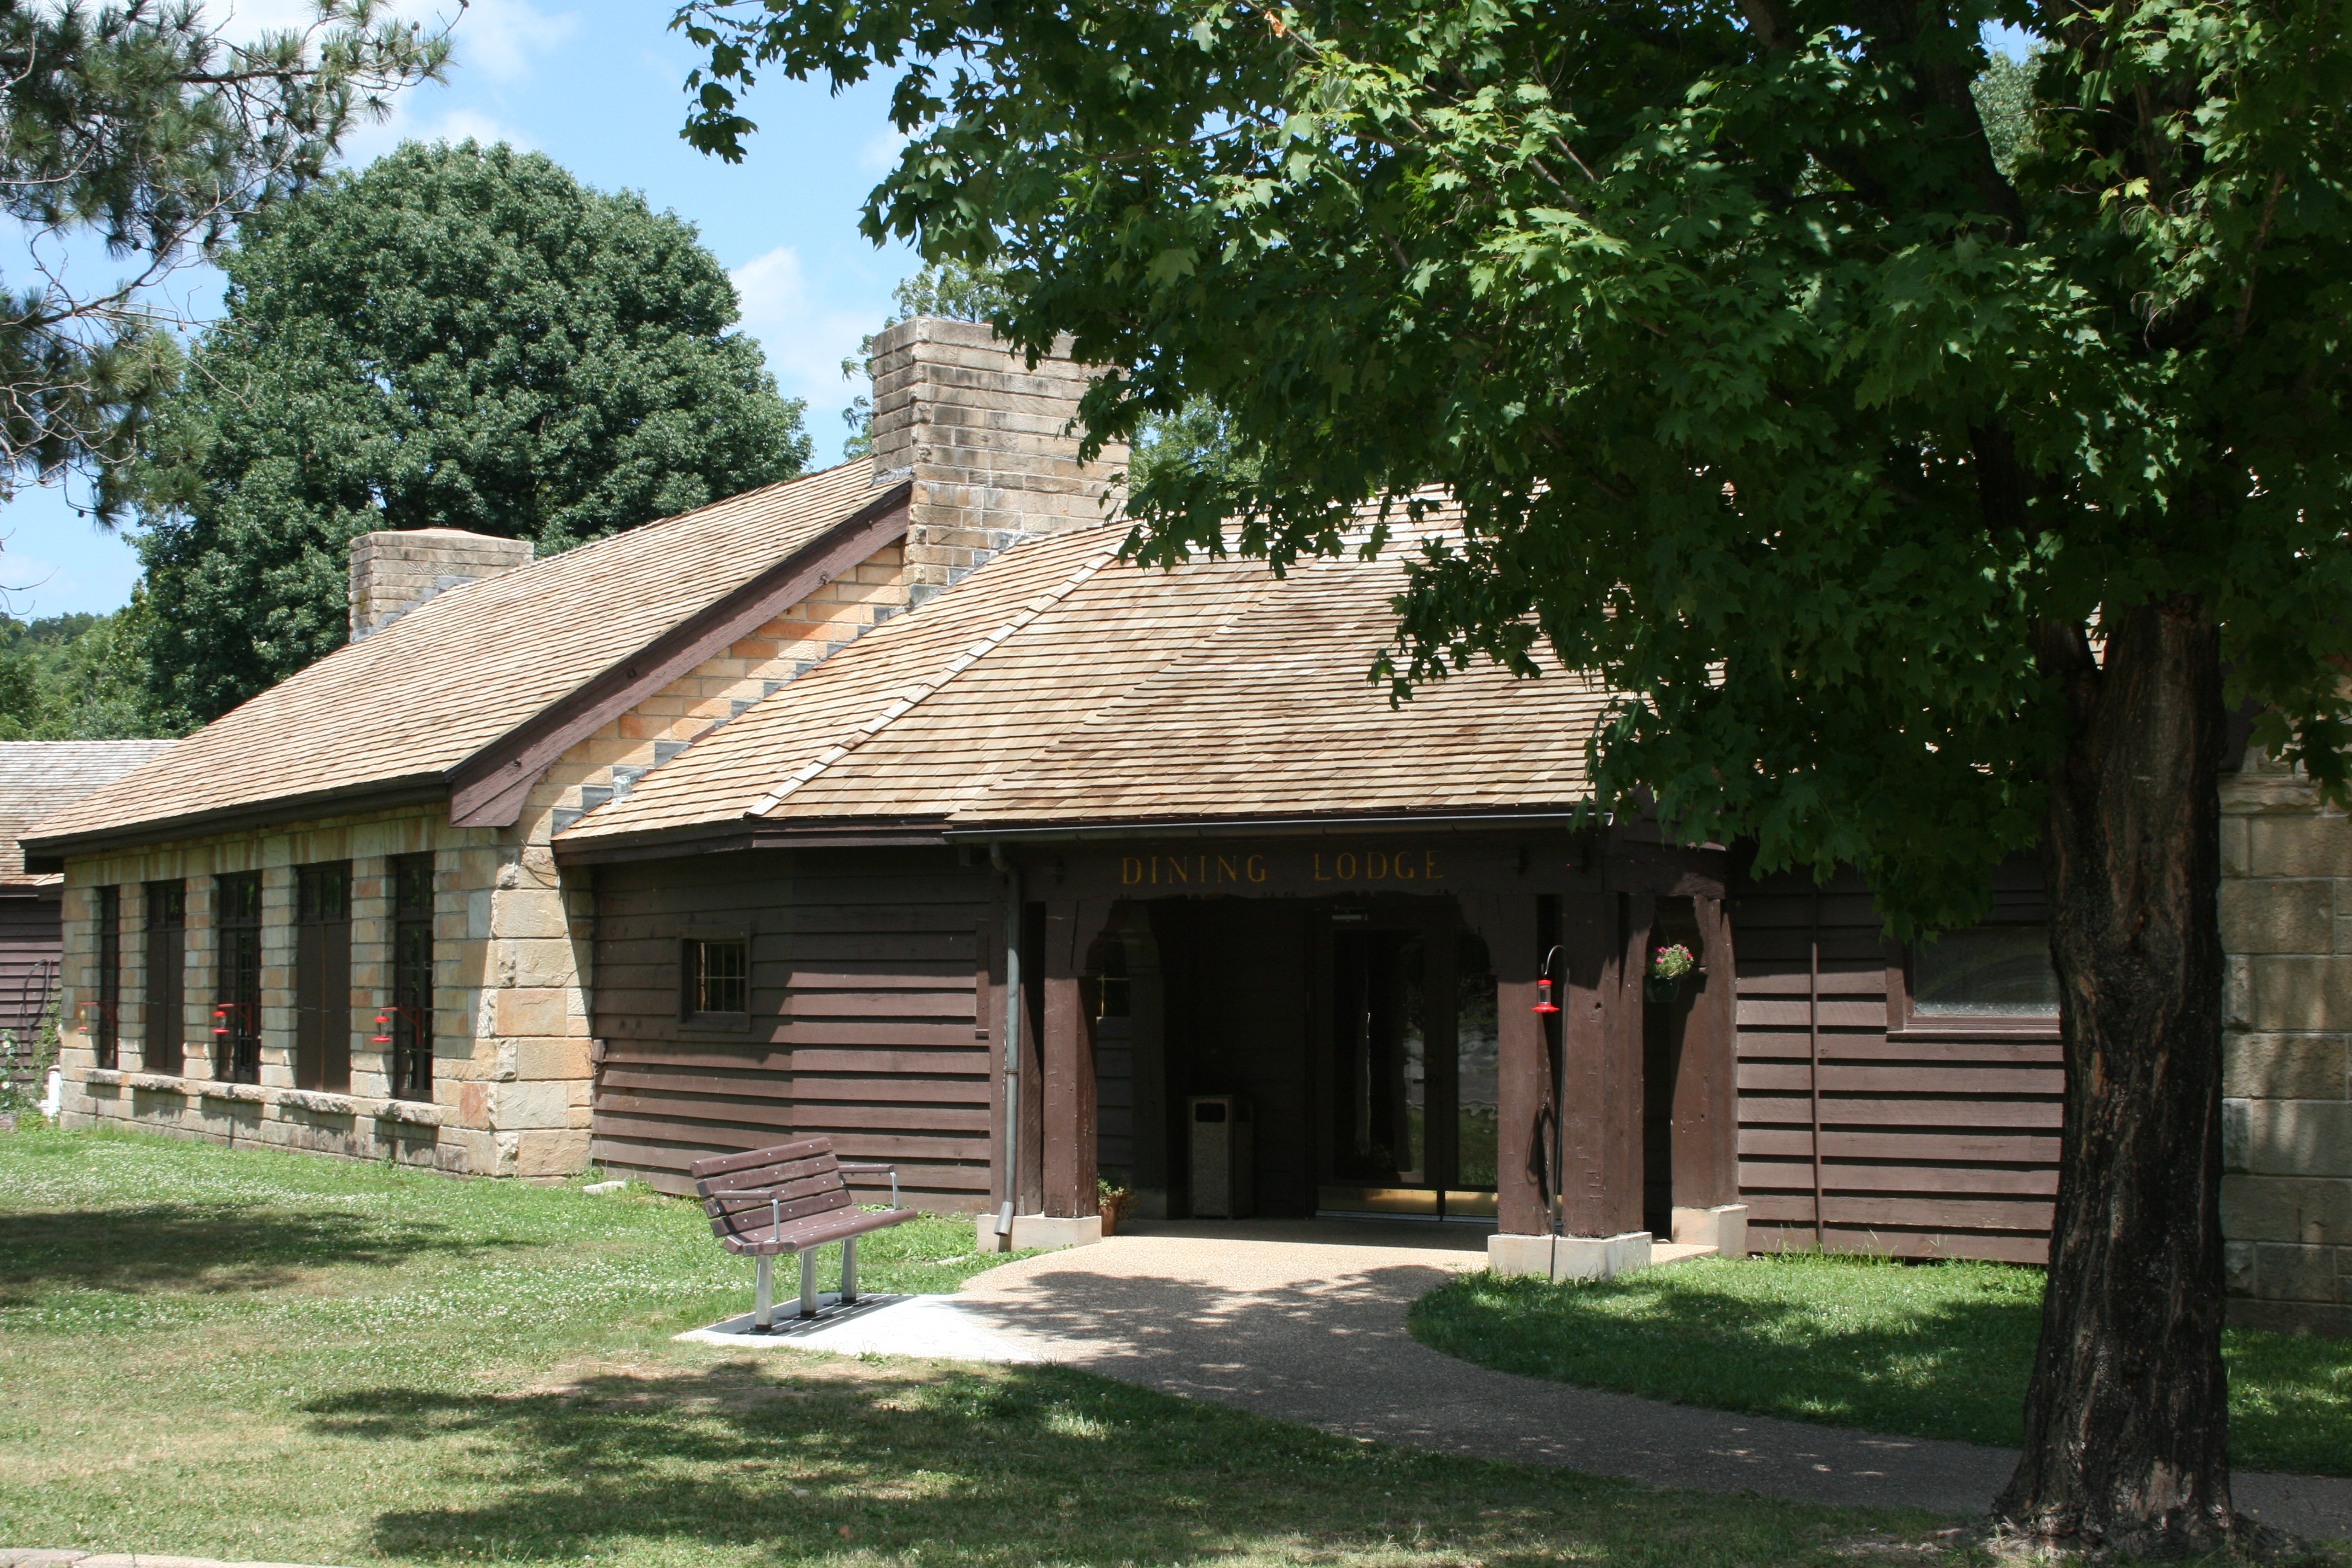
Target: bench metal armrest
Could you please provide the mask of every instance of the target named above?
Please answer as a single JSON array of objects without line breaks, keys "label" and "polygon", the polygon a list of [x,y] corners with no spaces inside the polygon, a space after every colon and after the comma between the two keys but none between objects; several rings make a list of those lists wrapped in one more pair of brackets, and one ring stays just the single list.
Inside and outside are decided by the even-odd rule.
[{"label": "bench metal armrest", "polygon": [[896,1210],[900,1207],[898,1173],[896,1164],[852,1163],[839,1163],[836,1168],[844,1173],[887,1173],[890,1176],[891,1189],[891,1209]]}]

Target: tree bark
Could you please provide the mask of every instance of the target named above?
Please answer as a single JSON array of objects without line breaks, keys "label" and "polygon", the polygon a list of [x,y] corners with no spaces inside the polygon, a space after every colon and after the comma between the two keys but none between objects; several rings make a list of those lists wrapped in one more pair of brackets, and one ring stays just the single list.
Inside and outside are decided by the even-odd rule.
[{"label": "tree bark", "polygon": [[2075,626],[2045,626],[2036,648],[2043,668],[2063,684],[2071,719],[2067,753],[2053,781],[2044,848],[2065,1046],[2066,1081],[2062,1161],[2041,1335],[2025,1405],[2025,1453],[1995,1509],[2003,1527],[2053,1545],[2146,1555],[2193,1554],[2230,1545],[2243,1527],[2232,1510],[2228,1468],[2220,1215],[2222,955],[2217,904],[2220,874],[2218,777],[2223,730],[2218,630],[2206,603],[2185,597],[2109,614],[2100,651]]}]

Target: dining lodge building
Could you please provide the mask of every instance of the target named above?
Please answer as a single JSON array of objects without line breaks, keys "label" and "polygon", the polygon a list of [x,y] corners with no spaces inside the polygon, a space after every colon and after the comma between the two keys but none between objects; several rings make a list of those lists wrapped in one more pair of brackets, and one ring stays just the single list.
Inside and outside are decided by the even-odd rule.
[{"label": "dining lodge building", "polygon": [[[1753,875],[1744,847],[1670,843],[1647,821],[1595,817],[1582,758],[1611,694],[1576,671],[1465,670],[1395,708],[1364,672],[1391,634],[1394,557],[1143,569],[1122,563],[1099,472],[1079,468],[1067,434],[1084,368],[1010,359],[981,327],[918,319],[878,341],[875,461],[825,471],[534,563],[507,542],[432,531],[365,535],[354,545],[353,643],[26,835],[29,861],[66,874],[68,1118],[486,1174],[561,1179],[595,1165],[680,1193],[694,1158],[824,1134],[849,1158],[896,1163],[911,1206],[973,1215],[984,1245],[1069,1246],[1099,1236],[1101,1181],[1129,1187],[1140,1217],[1380,1215],[1486,1227],[1496,1267],[1573,1278],[1694,1251],[1809,1248],[2040,1261],[2055,1184],[2063,1072],[2038,873],[2004,868],[1987,924],[1916,948],[1888,942],[1860,880]],[[2255,763],[2230,784],[2224,917],[2231,944],[2227,1223],[2238,1321],[2352,1331],[2352,954],[2337,955],[2336,890],[2352,888],[2352,833],[2297,778]]]}]

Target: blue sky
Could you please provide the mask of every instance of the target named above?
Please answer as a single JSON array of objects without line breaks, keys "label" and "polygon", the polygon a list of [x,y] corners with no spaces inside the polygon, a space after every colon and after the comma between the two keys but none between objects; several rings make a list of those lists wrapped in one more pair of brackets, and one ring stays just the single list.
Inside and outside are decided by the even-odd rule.
[{"label": "blue sky", "polygon": [[[896,150],[880,83],[834,98],[824,85],[764,80],[748,103],[761,129],[744,164],[730,166],[696,153],[677,136],[686,110],[681,81],[694,62],[690,46],[667,30],[669,5],[600,0],[474,0],[455,29],[457,63],[448,84],[405,95],[390,122],[363,130],[348,150],[362,165],[406,138],[504,140],[542,152],[599,188],[632,187],[696,225],[743,295],[743,329],[761,342],[782,391],[804,399],[820,464],[836,460],[845,429],[838,414],[856,390],[840,377],[839,363],[888,312],[892,287],[919,264],[902,246],[878,251],[856,230],[859,204]],[[129,542],[96,531],[52,490],[26,489],[0,512],[0,574],[8,609],[21,617],[116,608],[126,601],[138,572]],[[220,279],[209,269],[180,275],[170,289],[176,306],[200,319],[218,311]],[[300,14],[291,0],[244,5],[240,23],[278,26]]]},{"label": "blue sky", "polygon": [[[456,28],[457,64],[448,84],[405,95],[389,122],[364,130],[350,145],[351,163],[362,164],[407,138],[504,140],[543,152],[599,188],[632,187],[690,221],[735,279],[744,304],[743,328],[760,342],[782,392],[804,398],[819,465],[836,460],[845,429],[838,415],[855,391],[839,374],[839,363],[888,312],[892,287],[919,264],[903,246],[878,250],[856,233],[858,207],[898,145],[887,119],[887,86],[876,81],[835,98],[822,85],[765,79],[747,103],[761,129],[744,164],[730,166],[696,153],[677,136],[686,110],[682,79],[695,62],[689,45],[666,28],[671,6],[606,0],[473,0]],[[138,570],[128,541],[93,529],[52,489],[26,489],[0,514],[0,604],[21,617],[115,609],[127,600]],[[179,275],[169,292],[178,310],[199,320],[218,311],[219,276],[206,268]],[[239,26],[288,26],[304,14],[299,0],[243,0]],[[2012,29],[1989,28],[1989,42],[2016,55],[2031,41]]]}]

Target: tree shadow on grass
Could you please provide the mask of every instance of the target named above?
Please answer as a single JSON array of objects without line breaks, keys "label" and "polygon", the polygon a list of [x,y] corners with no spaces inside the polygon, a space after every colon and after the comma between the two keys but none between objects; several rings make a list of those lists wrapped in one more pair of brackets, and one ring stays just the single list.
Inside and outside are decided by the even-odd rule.
[{"label": "tree shadow on grass", "polygon": [[[1433,1348],[1499,1371],[1686,1404],[1900,1435],[2012,1447],[2022,1442],[2022,1405],[2041,1323],[2039,1294],[1987,1293],[1841,1312],[1832,1294],[1819,1302],[1754,1297],[1702,1288],[1692,1275],[1671,1282],[1639,1277],[1609,1284],[1572,1286],[1479,1276],[1447,1283],[1415,1304],[1410,1321],[1415,1336]],[[2233,1329],[2224,1340],[2232,1370],[2232,1462],[2243,1468],[2332,1476],[2352,1475],[2352,1345]],[[1638,1311],[1623,1310],[1628,1294],[1643,1299]]]},{"label": "tree shadow on grass", "polygon": [[1637,1544],[1694,1531],[1722,1553],[1703,1562],[1779,1563],[1822,1521],[1798,1510],[1652,1493],[1621,1482],[1386,1448],[1138,1389],[1066,1368],[941,1369],[880,1363],[785,1362],[782,1368],[732,1362],[702,1372],[594,1376],[553,1391],[501,1397],[386,1387],[307,1405],[319,1436],[419,1445],[417,1460],[462,1498],[491,1500],[378,1513],[367,1544],[391,1558],[574,1559],[646,1541],[722,1549],[735,1560],[793,1563],[852,1552],[867,1561],[1049,1562],[1177,1563],[1252,1550],[1324,1560],[1419,1540],[1454,1562],[1551,1563],[1587,1552],[1613,1560]]},{"label": "tree shadow on grass", "polygon": [[259,1204],[158,1204],[86,1210],[0,1213],[0,1306],[23,1306],[43,1290],[67,1287],[140,1294],[161,1291],[246,1292],[284,1286],[319,1269],[341,1266],[392,1268],[432,1253],[464,1256],[530,1245],[526,1242],[458,1232],[447,1226],[415,1217],[331,1210],[302,1211]]},{"label": "tree shadow on grass", "polygon": [[[1922,1303],[1901,1318],[1888,1312],[1841,1314],[1818,1304],[1709,1290],[1684,1279],[1669,1287],[1646,1279],[1582,1287],[1482,1277],[1449,1283],[1414,1305],[1412,1331],[1431,1347],[1500,1371],[1692,1405],[1904,1435],[2003,1446],[2021,1442],[2021,1403],[2039,1327],[2039,1301],[1990,1296]],[[1638,1310],[1624,1310],[1630,1292],[1644,1298]]]}]

